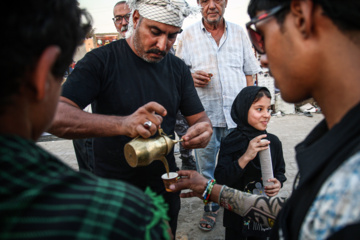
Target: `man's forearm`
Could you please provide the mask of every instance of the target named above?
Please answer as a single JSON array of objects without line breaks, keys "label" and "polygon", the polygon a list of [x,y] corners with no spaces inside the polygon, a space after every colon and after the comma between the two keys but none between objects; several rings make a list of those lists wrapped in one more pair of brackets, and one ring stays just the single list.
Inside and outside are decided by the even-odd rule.
[{"label": "man's forearm", "polygon": [[99,137],[114,136],[119,135],[125,135],[118,126],[121,125],[121,117],[115,116],[109,116],[105,115],[93,114],[85,112],[78,108],[67,103],[63,102],[59,102],[57,111],[54,118],[53,122],[48,132],[53,134],[59,137],[70,139],[84,138]]},{"label": "man's forearm", "polygon": [[253,86],[254,84],[253,76],[251,75],[246,75],[246,78],[247,86]]},{"label": "man's forearm", "polygon": [[267,227],[271,227],[279,212],[283,206],[287,198],[279,197],[274,197],[270,198],[266,196],[250,194],[225,186],[222,187],[218,194],[213,197],[218,197],[219,204],[223,207],[240,215],[246,217]]}]

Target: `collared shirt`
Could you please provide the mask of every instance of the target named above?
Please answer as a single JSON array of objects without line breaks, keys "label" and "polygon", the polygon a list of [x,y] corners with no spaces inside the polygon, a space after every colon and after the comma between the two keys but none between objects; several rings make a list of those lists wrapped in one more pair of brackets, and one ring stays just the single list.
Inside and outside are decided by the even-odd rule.
[{"label": "collared shirt", "polygon": [[224,127],[233,128],[237,126],[232,120],[230,114],[233,101],[237,95],[246,85],[246,75],[252,75],[261,71],[259,63],[256,59],[246,34],[242,27],[233,23],[225,22],[226,28],[218,46],[212,35],[205,28],[201,20],[186,29],[179,36],[176,55],[184,61],[189,67],[192,73],[200,70],[214,74],[206,88],[196,88],[198,94],[201,100],[206,112],[212,123],[213,127]]}]

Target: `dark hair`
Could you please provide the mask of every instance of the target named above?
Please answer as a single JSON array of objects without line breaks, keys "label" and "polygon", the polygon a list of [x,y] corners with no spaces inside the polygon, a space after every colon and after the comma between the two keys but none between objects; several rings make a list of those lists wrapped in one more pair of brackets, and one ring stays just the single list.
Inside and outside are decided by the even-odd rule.
[{"label": "dark hair", "polygon": [[290,9],[289,7],[291,1],[277,0],[250,0],[250,2],[248,6],[248,10],[247,10],[250,17],[250,18],[254,18],[255,17],[257,12],[260,11],[266,11],[271,9],[277,6],[287,4],[287,8],[286,6],[282,11],[278,12],[275,16],[277,20],[281,25]]},{"label": "dark hair", "polygon": [[19,0],[7,2],[2,15],[3,22],[2,31],[5,36],[2,36],[0,47],[1,60],[0,61],[2,79],[0,91],[0,107],[8,104],[12,95],[18,92],[20,86],[29,80],[34,70],[34,68],[41,55],[46,48],[52,45],[58,46],[61,50],[60,54],[52,69],[54,76],[58,78],[62,77],[72,60],[76,47],[84,41],[86,33],[91,30],[91,16],[84,10],[79,9],[77,0],[43,0],[29,1]]},{"label": "dark hair", "polygon": [[261,98],[265,96],[269,98],[270,99],[272,98],[270,92],[265,89],[261,89],[256,95],[254,99],[253,103],[255,103],[261,99]]},{"label": "dark hair", "polygon": [[345,31],[360,31],[360,1],[356,0],[331,0],[333,1],[325,0],[313,0],[315,4],[319,4],[324,11],[324,15],[330,18],[333,22],[340,30]]},{"label": "dark hair", "polygon": [[115,7],[118,5],[123,4],[127,4],[126,0],[121,0],[117,2],[114,6]]},{"label": "dark hair", "polygon": [[[324,15],[330,18],[335,25],[343,32],[354,31],[360,31],[360,1],[356,0],[313,0],[314,4],[320,5],[324,11]],[[275,16],[280,24],[283,22],[284,18],[289,11],[289,7],[292,0],[251,0],[248,7],[248,13],[251,18],[255,17],[257,11],[268,10],[276,6],[281,5],[286,5],[283,11],[281,11]]]}]

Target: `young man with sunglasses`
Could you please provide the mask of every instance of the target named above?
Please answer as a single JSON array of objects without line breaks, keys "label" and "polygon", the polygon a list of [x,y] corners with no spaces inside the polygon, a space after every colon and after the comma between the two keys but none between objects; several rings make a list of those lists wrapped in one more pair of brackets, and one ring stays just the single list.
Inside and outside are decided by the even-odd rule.
[{"label": "young man with sunglasses", "polygon": [[[212,190],[210,200],[221,202],[221,206],[246,216],[248,211],[262,210],[254,219],[267,225],[275,220],[271,239],[353,239],[360,236],[360,210],[358,202],[360,197],[360,88],[360,69],[358,65],[360,58],[360,2],[351,0],[335,1],[319,0],[251,0],[248,11],[253,20],[246,25],[255,49],[262,54],[261,61],[264,66],[269,67],[283,98],[289,102],[298,102],[313,96],[322,109],[325,119],[317,125],[305,140],[296,147],[296,157],[299,168],[299,177],[292,194],[288,199],[259,197],[231,189],[225,186],[215,185]],[[208,181],[195,172],[180,171],[180,175],[189,177],[170,187],[175,190],[190,188],[194,192],[181,195],[182,197],[201,196]]]}]

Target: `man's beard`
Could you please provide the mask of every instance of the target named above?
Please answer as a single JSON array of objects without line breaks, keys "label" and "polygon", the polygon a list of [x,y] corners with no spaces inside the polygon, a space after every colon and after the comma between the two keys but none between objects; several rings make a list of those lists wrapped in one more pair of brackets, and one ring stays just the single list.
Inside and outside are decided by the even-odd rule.
[{"label": "man's beard", "polygon": [[[221,22],[222,18],[222,16],[218,15],[220,16],[214,19],[212,19],[208,17],[207,16],[206,21],[210,24],[216,24]],[[218,12],[214,12],[214,13],[219,14]],[[209,15],[212,13],[208,13]]]},{"label": "man's beard", "polygon": [[[167,53],[168,52],[162,51],[161,51],[158,49],[154,48],[150,49],[147,51],[145,51],[142,44],[141,43],[141,38],[140,38],[138,30],[136,29],[134,33],[134,47],[140,57],[145,61],[151,63],[156,63],[160,62],[164,58]],[[163,56],[159,59],[150,58],[146,55],[150,53],[154,53],[156,54],[160,53],[160,55]]]}]

